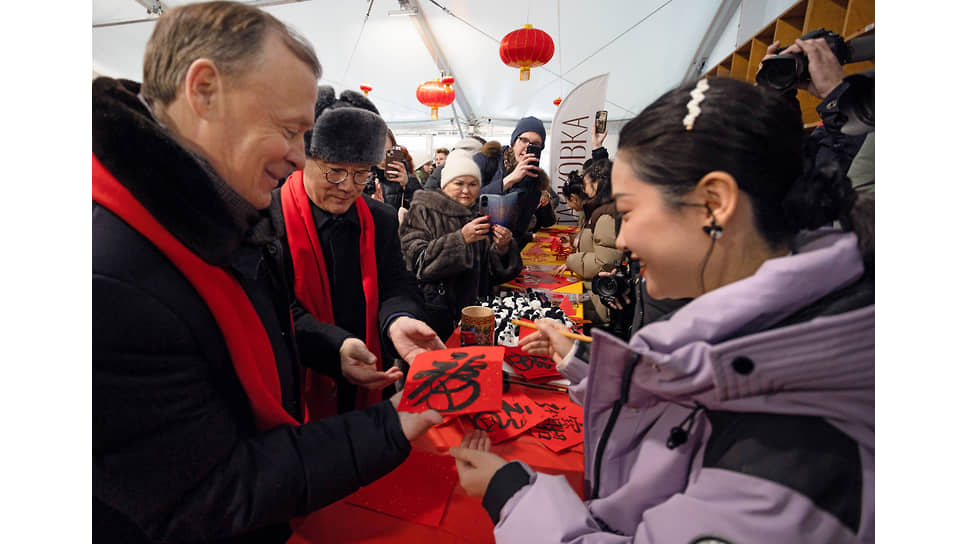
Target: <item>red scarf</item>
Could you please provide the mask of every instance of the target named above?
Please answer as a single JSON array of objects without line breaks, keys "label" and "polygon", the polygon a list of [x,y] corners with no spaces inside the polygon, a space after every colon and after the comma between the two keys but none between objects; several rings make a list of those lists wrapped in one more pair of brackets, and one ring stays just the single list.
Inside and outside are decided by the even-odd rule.
[{"label": "red scarf", "polygon": [[[287,238],[292,257],[296,297],[317,320],[335,325],[327,269],[312,214],[310,202],[304,186],[303,171],[296,171],[289,178],[281,190],[282,205]],[[376,370],[382,370],[380,339],[377,325],[378,293],[377,269],[375,254],[375,230],[372,215],[361,196],[356,200],[355,205],[361,228],[359,244],[362,285],[365,299],[366,347],[377,356]],[[306,392],[316,388],[316,393],[307,396],[310,419],[317,419],[335,414],[332,404],[326,405],[325,399],[332,397],[334,384],[324,375],[309,371],[307,375]],[[361,409],[381,401],[382,395],[380,390],[368,390],[360,386],[357,391],[356,408]]]},{"label": "red scarf", "polygon": [[273,351],[264,327],[250,300],[235,278],[222,269],[208,264],[182,244],[155,219],[128,190],[117,181],[92,154],[93,170],[93,200],[113,212],[157,247],[184,276],[201,296],[214,317],[224,337],[236,373],[248,397],[257,428],[263,431],[282,425],[296,425],[300,424],[282,407],[279,378]]}]

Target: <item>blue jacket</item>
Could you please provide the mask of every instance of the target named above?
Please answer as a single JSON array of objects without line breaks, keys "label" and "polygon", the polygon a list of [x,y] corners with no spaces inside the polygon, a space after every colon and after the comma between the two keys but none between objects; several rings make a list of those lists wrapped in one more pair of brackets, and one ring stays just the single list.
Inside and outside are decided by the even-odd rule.
[{"label": "blue jacket", "polygon": [[[482,187],[479,194],[508,194],[512,192],[520,192],[521,194],[518,198],[518,211],[517,218],[513,224],[511,230],[520,247],[524,246],[523,242],[526,237],[530,220],[537,208],[540,200],[540,189],[538,178],[526,178],[516,184],[505,192],[503,188],[503,178],[507,175],[503,158],[509,147],[504,146],[499,154],[490,161],[497,161],[497,167],[490,179],[482,179]],[[484,174],[487,170],[487,163],[489,159],[482,153],[478,152],[472,158]]]}]

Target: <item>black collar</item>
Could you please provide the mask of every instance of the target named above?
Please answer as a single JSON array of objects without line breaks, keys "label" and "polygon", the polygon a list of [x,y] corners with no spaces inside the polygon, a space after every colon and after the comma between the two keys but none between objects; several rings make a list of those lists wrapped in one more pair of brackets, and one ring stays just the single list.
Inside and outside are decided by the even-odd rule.
[{"label": "black collar", "polygon": [[166,129],[157,122],[138,96],[140,84],[134,81],[97,78],[92,85],[92,143],[93,153],[109,172],[177,239],[209,264],[220,265],[228,264],[233,253],[244,243],[261,245],[273,236],[266,236],[265,228],[267,213],[257,211],[253,216],[224,197],[226,189],[231,192],[204,161],[178,144]]}]

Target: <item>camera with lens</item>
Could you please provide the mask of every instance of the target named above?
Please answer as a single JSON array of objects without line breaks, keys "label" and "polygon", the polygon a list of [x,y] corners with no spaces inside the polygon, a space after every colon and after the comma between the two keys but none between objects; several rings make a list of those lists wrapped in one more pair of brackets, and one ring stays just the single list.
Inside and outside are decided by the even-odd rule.
[{"label": "camera with lens", "polygon": [[[844,134],[858,135],[874,130],[874,72],[870,71],[852,75],[844,78],[850,85],[847,90],[839,99],[840,110],[848,119],[842,130]],[[803,52],[784,53],[790,46],[779,49],[776,56],[762,60],[762,66],[756,76],[757,84],[785,93],[796,89],[799,83],[810,80],[808,57]],[[821,28],[808,32],[799,39],[804,40],[824,38],[840,65],[874,59],[875,39],[873,34],[855,38],[847,42],[835,32]]]},{"label": "camera with lens", "polygon": [[600,297],[602,303],[607,304],[615,302],[618,297],[631,290],[635,276],[632,272],[629,261],[619,260],[614,263],[615,267],[615,273],[611,275],[605,275],[595,276],[592,280],[592,291]]},{"label": "camera with lens", "polygon": [[[756,80],[758,84],[769,87],[781,92],[785,92],[794,88],[801,82],[810,80],[808,57],[803,52],[784,53],[790,46],[779,49],[776,56],[762,60],[762,67],[756,75]],[[808,32],[799,39],[804,40],[823,38],[841,65],[851,62],[851,51],[842,37],[834,32],[821,28]]]},{"label": "camera with lens", "polygon": [[376,193],[376,181],[383,183],[387,182],[382,171],[376,166],[371,166],[369,175],[368,176],[362,193],[371,196]]}]

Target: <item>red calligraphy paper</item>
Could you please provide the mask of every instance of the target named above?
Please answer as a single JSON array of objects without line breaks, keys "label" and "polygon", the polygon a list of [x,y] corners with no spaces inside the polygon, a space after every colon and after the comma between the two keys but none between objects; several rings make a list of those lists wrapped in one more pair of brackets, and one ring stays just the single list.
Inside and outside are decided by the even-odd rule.
[{"label": "red calligraphy paper", "polygon": [[550,272],[538,270],[525,270],[507,285],[519,288],[535,288],[552,290],[576,283],[577,280],[567,278],[563,276],[556,276]]},{"label": "red calligraphy paper", "polygon": [[502,395],[502,369],[505,347],[494,347],[467,346],[427,352],[418,355],[411,364],[398,408],[399,411],[420,412],[429,409],[437,410],[443,416],[499,409]]},{"label": "red calligraphy paper", "polygon": [[583,412],[581,407],[566,399],[557,400],[535,401],[537,405],[553,415],[528,431],[546,447],[557,453],[562,451],[583,441]]},{"label": "red calligraphy paper", "polygon": [[457,478],[456,468],[453,458],[448,455],[440,455],[413,449],[407,459],[390,473],[346,498],[346,502],[403,519],[435,527],[439,525]]},{"label": "red calligraphy paper", "polygon": [[[549,379],[555,379],[562,378],[562,375],[557,371],[555,363],[552,359],[527,353],[516,347],[508,347],[505,356],[505,360],[517,374],[521,375],[526,381],[545,381]],[[526,328],[522,328],[522,332]],[[522,337],[527,335],[519,335]]]},{"label": "red calligraphy paper", "polygon": [[517,392],[509,392],[503,396],[501,409],[496,411],[481,412],[463,416],[469,423],[471,427],[485,431],[493,443],[497,443],[521,434],[550,417],[550,413],[533,402],[527,395]]}]

